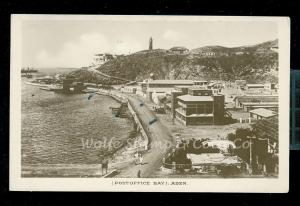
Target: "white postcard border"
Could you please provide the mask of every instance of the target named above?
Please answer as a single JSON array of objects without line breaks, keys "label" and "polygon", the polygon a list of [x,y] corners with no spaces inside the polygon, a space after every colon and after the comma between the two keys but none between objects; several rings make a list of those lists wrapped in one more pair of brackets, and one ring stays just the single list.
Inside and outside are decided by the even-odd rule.
[{"label": "white postcard border", "polygon": [[[11,56],[10,89],[10,176],[9,180],[10,184],[10,190],[15,191],[111,191],[164,192],[258,192],[267,193],[288,192],[289,186],[289,94],[290,65],[289,61],[290,57],[290,19],[287,17],[251,17],[199,16],[115,16],[107,15],[103,16],[89,15],[12,15],[11,22]],[[21,178],[21,79],[20,75],[21,63],[21,31],[22,21],[33,20],[40,20],[94,20],[98,19],[100,20],[133,21],[138,20],[151,21],[155,20],[178,21],[251,21],[273,21],[278,22],[279,50],[279,118],[279,174],[278,178],[228,178],[224,179],[220,178],[191,179],[185,178],[165,178],[161,179],[147,178]],[[159,186],[154,186],[153,183],[158,181],[166,182],[169,185]],[[150,182],[151,186],[145,185],[131,185],[135,182]],[[186,185],[176,186],[170,184],[173,182],[186,182]],[[128,185],[117,185],[115,181],[124,183],[128,181]]]}]

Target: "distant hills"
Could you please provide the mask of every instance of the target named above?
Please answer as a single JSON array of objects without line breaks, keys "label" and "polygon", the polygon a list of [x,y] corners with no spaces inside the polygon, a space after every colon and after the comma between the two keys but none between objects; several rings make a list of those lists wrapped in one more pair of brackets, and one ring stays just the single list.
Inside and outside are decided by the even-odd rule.
[{"label": "distant hills", "polygon": [[[278,40],[269,41],[254,45],[229,48],[220,46],[209,46],[193,49],[188,52],[181,54],[168,50],[160,49],[140,51],[129,55],[119,57],[113,60],[111,60],[100,66],[97,70],[105,74],[122,78],[141,81],[149,77],[151,73],[158,79],[192,79],[199,80],[203,79],[208,80],[216,79],[229,80],[244,79],[251,83],[259,83],[267,81],[274,82],[278,82]],[[89,72],[87,69],[82,69],[69,74],[83,81],[88,81],[97,83],[114,84],[116,80],[111,80],[104,76]]]}]

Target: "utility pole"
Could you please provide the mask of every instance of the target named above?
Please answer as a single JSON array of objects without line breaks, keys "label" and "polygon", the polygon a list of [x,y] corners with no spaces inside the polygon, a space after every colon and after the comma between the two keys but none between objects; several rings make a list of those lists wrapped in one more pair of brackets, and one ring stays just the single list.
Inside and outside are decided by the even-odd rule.
[{"label": "utility pole", "polygon": [[250,143],[249,148],[249,156],[250,154],[249,159],[249,173],[251,176],[253,172],[252,167],[252,160],[253,162],[252,157],[252,139],[255,139],[255,137],[249,137],[248,135],[247,139],[249,139],[249,145]]}]

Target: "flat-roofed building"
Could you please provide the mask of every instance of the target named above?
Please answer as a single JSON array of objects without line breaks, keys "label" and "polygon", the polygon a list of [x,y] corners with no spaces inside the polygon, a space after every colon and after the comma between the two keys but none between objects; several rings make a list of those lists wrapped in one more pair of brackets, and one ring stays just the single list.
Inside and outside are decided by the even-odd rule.
[{"label": "flat-roofed building", "polygon": [[224,95],[212,95],[211,90],[198,89],[194,88],[189,88],[188,94],[177,96],[176,101],[177,105],[173,106],[175,113],[175,117],[181,122],[186,125],[193,125],[214,124],[222,124],[224,119]]},{"label": "flat-roofed building", "polygon": [[185,54],[189,52],[189,50],[185,47],[184,47],[178,46],[180,47],[173,47],[169,50],[172,52],[178,54]]},{"label": "flat-roofed building", "polygon": [[265,87],[265,85],[263,84],[246,84],[246,89],[264,89]]},{"label": "flat-roofed building", "polygon": [[274,111],[262,108],[258,108],[258,109],[251,110],[249,111],[250,115],[250,118],[259,119],[266,119],[271,117],[278,116],[278,113],[274,112]]},{"label": "flat-roofed building", "polygon": [[249,111],[255,109],[262,108],[271,110],[275,112],[278,112],[278,96],[276,95],[246,95],[242,96],[237,96],[233,99],[236,108],[240,108],[246,111]]},{"label": "flat-roofed building", "polygon": [[246,84],[247,84],[246,80],[235,80],[235,82],[236,86],[240,88],[241,89],[245,89]]},{"label": "flat-roofed building", "polygon": [[192,86],[194,85],[194,81],[192,80],[150,80],[152,81],[148,81],[147,85],[148,89],[153,88],[174,88],[176,86]]},{"label": "flat-roofed building", "polygon": [[188,89],[188,94],[194,96],[211,96],[212,94],[212,90],[203,88],[204,87],[191,87],[189,88]]},{"label": "flat-roofed building", "polygon": [[175,90],[179,87],[190,87],[194,85],[194,81],[192,80],[151,80],[146,83],[146,89],[145,93],[148,99],[158,104],[159,98],[160,97],[164,95],[167,95],[167,93],[170,93]]},{"label": "flat-roofed building", "polygon": [[197,86],[207,86],[208,85],[208,81],[202,80],[197,80],[199,81],[194,81],[194,85]]}]

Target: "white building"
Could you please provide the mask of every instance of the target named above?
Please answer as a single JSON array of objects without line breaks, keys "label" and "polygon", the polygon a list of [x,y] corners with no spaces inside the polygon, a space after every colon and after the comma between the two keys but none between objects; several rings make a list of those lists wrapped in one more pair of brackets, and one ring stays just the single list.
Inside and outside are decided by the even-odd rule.
[{"label": "white building", "polygon": [[250,110],[249,113],[250,118],[259,119],[265,119],[276,116],[279,114],[275,112],[274,111],[263,108],[257,108],[259,109]]},{"label": "white building", "polygon": [[101,65],[110,60],[114,59],[115,57],[116,56],[108,53],[99,53],[101,54],[97,54],[95,55],[93,61],[94,59],[93,65]]}]

